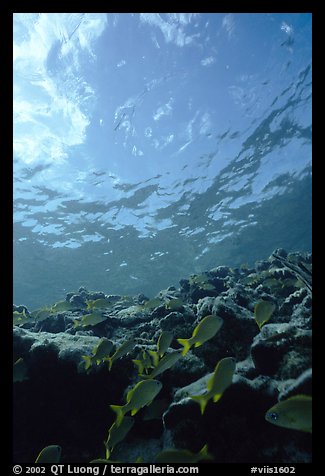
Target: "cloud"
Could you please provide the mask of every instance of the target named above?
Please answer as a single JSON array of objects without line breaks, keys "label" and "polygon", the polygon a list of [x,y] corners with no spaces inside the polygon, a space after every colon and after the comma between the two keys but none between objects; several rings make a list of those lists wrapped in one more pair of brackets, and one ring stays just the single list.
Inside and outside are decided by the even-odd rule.
[{"label": "cloud", "polygon": [[201,60],[202,67],[203,66],[208,66],[212,65],[216,61],[215,57],[211,56],[206,58],[205,58]]},{"label": "cloud", "polygon": [[164,105],[158,108],[156,112],[153,116],[153,118],[156,122],[157,121],[163,116],[170,116],[173,110],[172,105],[174,101],[173,98],[170,98],[168,102]]},{"label": "cloud", "polygon": [[232,37],[235,30],[235,24],[234,15],[232,14],[227,14],[223,19],[222,23],[222,27],[226,32],[229,38],[231,38]]},{"label": "cloud", "polygon": [[192,18],[193,19],[200,15],[201,14],[195,13],[170,13],[166,16],[173,22],[178,23],[184,25],[186,25],[192,22]]},{"label": "cloud", "polygon": [[281,30],[285,32],[286,34],[290,36],[293,35],[294,31],[292,26],[289,26],[286,22],[282,22],[281,26]]},{"label": "cloud", "polygon": [[159,28],[164,36],[166,43],[173,43],[180,47],[182,47],[189,44],[193,42],[194,35],[190,36],[185,33],[184,28],[189,24],[196,14],[167,14],[166,16],[167,20],[164,20],[160,14],[156,13],[140,13],[140,21]]},{"label": "cloud", "polygon": [[80,61],[85,50],[94,58],[94,43],[104,30],[106,25],[106,14],[79,14],[51,13],[49,14],[14,14],[13,45],[14,109],[14,154],[26,163],[51,160],[63,161],[67,156],[67,147],[80,144],[85,140],[86,129],[90,122],[90,105],[95,103],[95,92],[87,82],[82,79]]},{"label": "cloud", "polygon": [[200,135],[206,135],[209,133],[210,133],[212,126],[212,122],[210,117],[210,113],[205,112],[201,118],[199,127],[199,131]]}]

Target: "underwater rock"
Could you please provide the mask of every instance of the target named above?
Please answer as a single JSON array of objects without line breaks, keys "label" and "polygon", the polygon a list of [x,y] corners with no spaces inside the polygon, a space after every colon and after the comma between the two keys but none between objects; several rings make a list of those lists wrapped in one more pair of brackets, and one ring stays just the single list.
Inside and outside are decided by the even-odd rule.
[{"label": "underwater rock", "polygon": [[[305,370],[311,367],[311,353],[312,339],[311,330],[301,329],[291,324],[275,324],[263,326],[264,332],[259,334],[255,337],[251,347],[251,356],[257,371],[262,374],[276,376],[282,379],[296,378]],[[268,335],[265,331],[273,329]]]},{"label": "underwater rock", "polygon": [[[191,275],[188,280],[180,280],[180,292],[183,299],[188,300],[193,303],[197,303],[199,299],[203,298],[207,296],[217,296],[221,293],[226,290],[225,280],[217,277],[215,271],[209,271],[196,275]],[[224,274],[224,270],[219,272]]]},{"label": "underwater rock", "polygon": [[72,296],[70,296],[68,302],[72,304],[75,308],[80,308],[82,309],[86,307],[86,298],[78,294],[72,294]]},{"label": "underwater rock", "polygon": [[219,278],[226,278],[231,272],[231,268],[230,268],[227,266],[219,266],[215,268],[212,268],[209,272]]},{"label": "underwater rock", "polygon": [[41,332],[60,333],[64,332],[68,329],[69,325],[72,325],[74,317],[66,313],[59,313],[49,317],[39,322],[36,320],[35,324],[32,328],[33,332]]},{"label": "underwater rock", "polygon": [[[187,395],[198,392],[203,389],[209,376],[207,376],[175,393],[173,402],[163,416],[165,426],[174,447],[195,450],[206,442],[210,452],[215,456],[214,463],[245,463],[254,462],[264,464],[284,460],[287,451],[285,444],[290,440],[293,458],[291,461],[300,462],[310,462],[311,439],[304,434],[290,430],[284,431],[275,431],[274,427],[264,420],[264,414],[270,404],[274,404],[277,399],[277,385],[270,377],[260,377],[251,381],[242,377],[234,375],[233,383],[224,393],[222,397],[217,403],[209,402],[204,415],[200,414],[199,406],[191,399]],[[195,440],[192,434],[195,427]]]},{"label": "underwater rock", "polygon": [[[162,385],[159,397],[164,403],[164,412],[153,420],[145,420],[146,407],[133,416],[134,424],[127,436],[113,451],[113,459],[132,463],[141,455],[144,462],[152,463],[160,451],[172,447],[198,453],[206,443],[216,462],[235,463],[254,462],[262,464],[311,462],[311,440],[309,434],[275,426],[264,420],[265,412],[279,401],[298,394],[311,395],[312,296],[308,287],[309,281],[297,283],[297,278],[283,260],[299,268],[302,262],[308,272],[312,255],[277,250],[270,258],[256,263],[254,268],[243,267],[236,269],[220,266],[180,281],[180,288],[170,287],[161,291],[152,300],[141,294],[134,296],[111,295],[82,288],[66,295],[66,303],[61,301],[39,314],[29,313],[25,306],[15,306],[13,338],[14,362],[23,359],[28,378],[17,379],[14,385],[14,460],[32,463],[43,446],[54,442],[62,447],[62,462],[88,462],[92,459],[105,457],[104,438],[116,418],[109,405],[123,405],[128,390],[152,373]],[[189,339],[200,321],[209,315],[217,316],[224,321],[219,331],[201,346],[194,347],[162,372],[155,370],[164,355],[158,356],[158,340],[164,330],[173,335],[165,355],[182,349],[178,339]],[[225,389],[219,401],[209,400],[202,415],[199,404],[191,398],[207,391],[207,383],[218,362],[228,357],[236,358],[236,369],[231,385]],[[111,340],[115,346],[106,360],[94,361],[86,371],[84,356],[91,356],[100,336]],[[259,327],[254,318],[254,306],[263,299],[277,305],[268,322]],[[115,359],[110,372],[108,362],[117,350],[130,341],[134,342],[127,353]],[[94,325],[79,325],[83,316],[98,314],[100,322]],[[141,359],[144,355],[149,356],[148,366],[141,373],[133,361]],[[36,422],[31,407],[41,411],[42,421]]]},{"label": "underwater rock", "polygon": [[255,261],[255,268],[257,272],[266,271],[270,266],[270,262],[266,260]]},{"label": "underwater rock", "polygon": [[89,353],[92,348],[98,343],[98,338],[96,337],[76,335],[71,335],[64,332],[57,333],[41,332],[34,332],[24,329],[15,327],[13,331],[13,348],[14,354],[19,355],[28,356],[28,360],[34,359],[32,358],[35,351],[38,355],[38,359],[42,358],[40,354],[44,351],[44,355],[50,351],[54,352],[59,360],[73,361],[77,366],[83,362],[82,355]]},{"label": "underwater rock", "polygon": [[[291,316],[292,314],[295,306],[302,303],[307,295],[307,293],[306,289],[298,289],[300,290],[296,290],[289,295],[284,301],[281,306],[279,310],[281,314],[292,317]],[[310,298],[310,296],[308,296],[308,301]]]},{"label": "underwater rock", "polygon": [[160,328],[165,331],[170,331],[177,330],[174,328],[181,328],[181,329],[192,323],[195,317],[194,313],[189,316],[190,315],[184,315],[183,313],[177,312],[170,312],[164,317],[160,319],[159,324]]},{"label": "underwater rock", "polygon": [[278,399],[279,401],[284,400],[292,396],[297,395],[312,395],[312,369],[310,368],[305,371],[295,380],[282,391],[279,395]]}]

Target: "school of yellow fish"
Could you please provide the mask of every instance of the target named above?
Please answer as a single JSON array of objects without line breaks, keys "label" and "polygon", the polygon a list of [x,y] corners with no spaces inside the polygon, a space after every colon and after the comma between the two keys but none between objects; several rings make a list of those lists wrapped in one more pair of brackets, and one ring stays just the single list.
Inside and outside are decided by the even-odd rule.
[{"label": "school of yellow fish", "polygon": [[[137,368],[140,379],[127,393],[124,405],[109,405],[117,417],[109,429],[107,438],[104,443],[105,449],[105,459],[100,458],[92,461],[112,463],[110,456],[116,445],[125,438],[134,425],[134,417],[143,407],[154,408],[153,401],[162,389],[162,383],[155,378],[176,364],[193,346],[198,347],[214,337],[223,325],[223,319],[215,315],[206,315],[195,327],[190,338],[178,338],[177,342],[184,348],[176,350],[170,348],[173,338],[173,333],[165,331],[161,332],[156,345],[156,350],[150,350],[142,349],[133,362]],[[265,413],[265,421],[280,427],[307,432],[312,432],[312,397],[305,395],[297,395],[277,403]],[[236,366],[236,360],[232,357],[226,357],[219,361],[207,382],[205,391],[200,395],[190,395],[191,399],[199,404],[202,416],[209,401],[218,402],[227,388],[231,385]],[[132,352],[137,344],[135,339],[126,340],[114,350],[114,343],[106,338],[101,338],[90,354],[83,356],[86,371],[106,361],[110,372],[114,362]],[[156,456],[155,463],[196,463],[202,460],[213,460],[213,456],[208,453],[207,444],[197,453],[192,453],[185,449],[165,449]],[[81,321],[74,320],[75,326],[95,325],[105,319],[99,310],[107,305],[107,300],[99,299],[88,303],[87,308],[91,312],[82,317]],[[260,329],[270,318],[275,308],[273,303],[261,300],[254,307],[254,317]],[[57,445],[49,445],[42,450],[37,457],[35,463],[59,463],[61,456],[61,447]],[[26,365],[21,357],[14,364],[14,382],[22,382],[28,378]],[[17,324],[30,318],[24,312],[21,314],[14,312],[14,318]],[[65,302],[59,302],[46,312],[52,312],[68,308]],[[161,413],[167,408],[165,400],[157,401],[156,411]],[[168,303],[171,309],[176,308],[182,304],[176,300]],[[141,458],[134,462],[142,462]]]}]

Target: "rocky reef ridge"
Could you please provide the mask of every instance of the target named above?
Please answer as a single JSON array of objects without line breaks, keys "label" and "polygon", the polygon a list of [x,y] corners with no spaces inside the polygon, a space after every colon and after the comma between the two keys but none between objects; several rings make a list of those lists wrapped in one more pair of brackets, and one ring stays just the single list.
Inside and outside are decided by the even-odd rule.
[{"label": "rocky reef ridge", "polygon": [[[131,296],[112,295],[83,288],[67,294],[63,301],[32,312],[23,305],[14,305],[13,321],[14,383],[14,463],[31,463],[44,446],[56,444],[62,448],[62,463],[87,462],[100,458],[132,463],[140,457],[143,462],[155,462],[158,453],[168,449],[175,448],[197,454],[206,444],[210,458],[217,463],[290,463],[311,462],[311,433],[274,425],[265,419],[266,412],[277,403],[297,395],[311,396],[312,366],[312,257],[310,253],[290,253],[278,248],[268,259],[257,262],[254,267],[233,268],[220,266],[180,281],[180,288],[170,287],[161,291],[152,299],[143,295]],[[149,379],[152,374],[163,386],[151,404],[143,406],[131,417],[135,419],[127,433],[108,453],[103,442],[108,441],[116,416],[110,405],[124,405],[127,393],[141,381]],[[203,413],[192,396],[205,394],[219,361],[232,357],[236,365],[231,382],[216,403],[211,398]],[[180,340],[189,339],[206,316],[215,316],[222,320],[222,327],[201,345],[193,347],[183,356]],[[257,325],[256,304],[266,301],[271,307],[271,312],[263,325]],[[158,341],[163,332],[168,342],[159,355],[163,343]]]}]

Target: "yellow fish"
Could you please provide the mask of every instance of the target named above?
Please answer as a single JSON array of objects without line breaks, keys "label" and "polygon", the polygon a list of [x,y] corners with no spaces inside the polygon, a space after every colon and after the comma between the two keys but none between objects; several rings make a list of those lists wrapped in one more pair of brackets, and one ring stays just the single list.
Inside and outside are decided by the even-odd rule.
[{"label": "yellow fish", "polygon": [[202,460],[213,460],[214,458],[212,455],[208,453],[208,448],[205,444],[202,449],[197,453],[193,453],[185,449],[181,450],[175,449],[165,450],[161,452],[157,455],[155,459],[155,463],[183,463],[194,464]]},{"label": "yellow fish", "polygon": [[51,445],[42,449],[37,458],[35,462],[36,463],[51,463],[55,464],[60,462],[61,454],[61,447],[58,445]]},{"label": "yellow fish", "polygon": [[114,361],[124,356],[133,350],[137,342],[133,339],[131,339],[124,342],[123,343],[115,352],[112,356],[107,358],[108,364],[108,370],[110,371],[112,367]]},{"label": "yellow fish", "polygon": [[174,298],[165,303],[165,308],[172,311],[179,311],[183,309],[184,302],[180,299],[178,298]]},{"label": "yellow fish", "polygon": [[74,319],[74,326],[75,328],[80,326],[84,327],[89,326],[94,326],[106,320],[106,317],[101,314],[102,313],[97,312],[93,312],[93,313],[85,315],[82,317],[81,321],[76,319],[75,321]]},{"label": "yellow fish", "polygon": [[22,310],[24,311],[20,313],[17,311],[13,311],[13,325],[17,325],[17,326],[25,324],[25,323],[34,322],[34,320],[25,313],[25,310]]},{"label": "yellow fish", "polygon": [[204,317],[195,328],[192,334],[192,337],[188,339],[176,339],[184,347],[182,355],[184,356],[193,345],[196,347],[200,346],[207,341],[214,337],[215,335],[220,329],[223,323],[223,320],[220,316],[209,315]]},{"label": "yellow fish", "polygon": [[231,384],[236,365],[235,359],[231,357],[227,357],[220,360],[216,366],[214,371],[207,383],[207,393],[202,395],[194,396],[190,396],[193,400],[200,404],[201,413],[203,416],[207,403],[211,398],[215,404],[221,397],[224,392]]},{"label": "yellow fish", "polygon": [[173,366],[182,356],[181,352],[178,350],[167,354],[160,360],[158,364],[152,371],[149,375],[143,375],[145,374],[140,375],[142,379],[143,378],[147,379],[151,379],[162,373],[166,370]]},{"label": "yellow fish", "polygon": [[138,367],[138,371],[139,375],[143,374],[144,370],[146,372],[153,367],[150,356],[146,350],[144,348],[140,354],[139,358],[131,360]]},{"label": "yellow fish", "polygon": [[160,358],[165,354],[171,343],[173,339],[173,335],[172,333],[167,331],[163,331],[160,335],[157,342],[157,351],[158,355]]},{"label": "yellow fish", "polygon": [[59,301],[51,306],[50,310],[54,313],[57,312],[67,311],[73,309],[73,307],[69,302],[65,301]]},{"label": "yellow fish", "polygon": [[255,306],[254,309],[254,315],[256,322],[258,325],[260,329],[261,329],[264,324],[269,320],[272,315],[274,311],[276,306],[272,303],[269,301],[260,300]]},{"label": "yellow fish", "polygon": [[126,404],[121,406],[117,405],[109,405],[117,414],[116,425],[120,426],[121,423],[125,414],[131,411],[131,416],[133,416],[143,407],[150,404],[161,390],[162,386],[161,382],[152,379],[148,380],[143,380],[137,383],[128,393],[126,399]]},{"label": "yellow fish", "polygon": [[114,345],[113,342],[106,338],[102,338],[99,342],[94,348],[91,356],[87,356],[85,355],[81,357],[85,360],[85,369],[88,370],[94,363],[98,365],[100,362],[108,358],[111,351]]},{"label": "yellow fish", "polygon": [[265,415],[265,418],[268,422],[281,427],[303,431],[312,433],[312,397],[305,395],[295,395],[285,400],[281,401],[268,410]]},{"label": "yellow fish", "polygon": [[106,448],[106,459],[109,459],[111,453],[116,445],[123,440],[134,425],[134,420],[132,417],[124,416],[120,425],[118,426],[116,422],[113,423],[109,430],[108,437],[104,443]]},{"label": "yellow fish", "polygon": [[87,307],[88,310],[92,311],[95,309],[104,309],[110,306],[111,305],[111,301],[109,299],[105,298],[99,298],[101,299],[93,300],[88,300],[86,301]]}]

